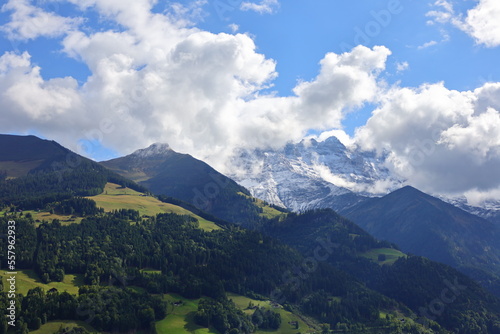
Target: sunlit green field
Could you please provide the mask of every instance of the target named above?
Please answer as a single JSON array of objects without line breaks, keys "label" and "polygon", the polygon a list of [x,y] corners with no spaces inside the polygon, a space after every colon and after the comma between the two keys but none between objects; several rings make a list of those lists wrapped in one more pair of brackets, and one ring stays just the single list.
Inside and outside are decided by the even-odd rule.
[{"label": "sunlit green field", "polygon": [[255,205],[261,208],[262,208],[263,212],[260,215],[266,218],[271,219],[280,216],[286,217],[288,215],[285,213],[281,212],[278,210],[272,207],[267,204],[263,200],[255,198],[253,198],[240,192],[238,194],[240,195],[254,200]]},{"label": "sunlit green field", "polygon": [[[156,323],[156,329],[158,334],[221,334],[214,329],[202,328],[194,323],[194,316],[198,307],[199,299],[187,299],[175,294],[164,295],[164,299],[169,302],[168,310],[168,314],[166,318]],[[250,302],[257,306],[272,310],[281,314],[282,322],[280,329],[273,331],[255,331],[256,334],[274,333],[277,334],[296,334],[298,331],[304,334],[315,332],[299,317],[281,308],[272,308],[270,301],[260,301],[246,297],[229,293],[228,298],[233,300],[236,306],[245,312],[246,314],[250,315],[255,311],[247,308]],[[298,321],[299,325],[299,330],[295,329],[295,325],[288,324],[293,321]],[[182,304],[176,306],[172,303],[182,301]]]},{"label": "sunlit green field", "polygon": [[164,203],[153,197],[145,195],[129,188],[123,188],[116,184],[108,183],[104,189],[103,193],[96,196],[88,197],[96,202],[97,206],[102,208],[107,212],[120,209],[131,209],[139,211],[141,215],[154,216],[160,213],[173,213],[181,215],[188,215],[197,219],[199,223],[200,228],[209,231],[221,229],[218,225],[201,217],[196,215],[189,211],[179,206],[167,203]]},{"label": "sunlit green field", "polygon": [[73,328],[78,326],[84,328],[91,333],[95,333],[97,331],[87,323],[83,321],[78,321],[63,320],[59,321],[51,321],[44,324],[37,330],[29,332],[35,334],[51,334],[55,333],[62,328]]},{"label": "sunlit green field", "polygon": [[[195,324],[193,318],[198,308],[199,299],[187,299],[175,294],[164,295],[165,300],[169,302],[168,309],[168,314],[166,318],[156,323],[156,330],[158,334],[220,334],[218,331],[201,327]],[[182,300],[182,304],[178,306],[171,304]]]},{"label": "sunlit green field", "polygon": [[[52,282],[45,284],[41,281],[36,273],[32,270],[18,270],[16,277],[16,292],[21,294],[26,295],[29,290],[38,287],[42,287],[46,291],[55,288],[60,292],[64,292],[65,291],[72,294],[78,294],[79,287],[83,285],[83,275],[65,275],[63,282]],[[0,272],[0,276],[2,276],[4,287],[7,287],[7,283],[6,281],[7,277],[4,272]]]},{"label": "sunlit green field", "polygon": [[[279,329],[275,331],[256,331],[256,334],[274,333],[279,334],[295,334],[299,332],[302,333],[314,333],[315,331],[313,328],[309,327],[303,319],[295,314],[292,313],[281,308],[275,308],[272,306],[270,301],[261,301],[253,299],[244,296],[229,293],[228,298],[232,300],[238,308],[242,309],[245,313],[251,315],[255,311],[247,308],[250,302],[251,302],[256,306],[262,307],[266,309],[270,309],[275,312],[280,313],[282,321],[281,325]],[[297,321],[300,326],[297,330],[294,324],[293,326],[289,323]]]}]

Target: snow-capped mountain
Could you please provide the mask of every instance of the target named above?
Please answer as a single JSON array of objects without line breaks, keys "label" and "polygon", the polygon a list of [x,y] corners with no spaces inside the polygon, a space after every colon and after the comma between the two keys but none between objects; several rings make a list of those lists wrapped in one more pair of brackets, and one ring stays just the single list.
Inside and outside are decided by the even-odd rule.
[{"label": "snow-capped mountain", "polygon": [[482,203],[481,202],[481,206],[474,206],[469,204],[467,200],[464,196],[450,198],[445,196],[435,196],[442,200],[447,202],[463,210],[488,220],[497,224],[500,226],[500,200],[489,200]]},{"label": "snow-capped mountain", "polygon": [[[276,150],[242,150],[233,158],[232,163],[235,171],[229,176],[240,184],[249,189],[253,196],[264,200],[269,203],[285,207],[294,211],[302,211],[307,209],[328,207],[337,210],[342,210],[355,204],[367,197],[379,197],[406,185],[405,180],[391,173],[384,163],[384,157],[378,157],[372,153],[346,147],[335,137],[331,137],[320,143],[314,139],[305,139],[296,144],[289,144],[282,149]],[[500,224],[500,201],[485,202],[482,206],[471,206],[465,197],[456,197],[452,198],[435,194],[431,194],[464,210],[489,220]]]},{"label": "snow-capped mountain", "polygon": [[169,145],[166,143],[155,143],[144,149],[141,149],[137,150],[131,154],[133,156],[140,159],[141,158],[145,158],[159,156],[164,156],[172,152],[173,152]]},{"label": "snow-capped mountain", "polygon": [[335,137],[331,137],[320,143],[314,139],[305,139],[297,144],[289,144],[280,150],[243,150],[231,161],[236,170],[230,177],[248,189],[254,196],[262,199],[269,203],[285,207],[295,211],[300,211],[313,208],[330,207],[336,209],[354,204],[365,197],[379,196],[402,186],[402,180],[393,177],[388,169],[383,166],[383,161],[372,154],[348,149]]}]

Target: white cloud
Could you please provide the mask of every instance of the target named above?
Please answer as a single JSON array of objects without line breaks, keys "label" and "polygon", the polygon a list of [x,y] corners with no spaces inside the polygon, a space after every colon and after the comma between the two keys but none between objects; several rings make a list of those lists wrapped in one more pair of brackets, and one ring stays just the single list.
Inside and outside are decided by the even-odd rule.
[{"label": "white cloud", "polygon": [[263,0],[258,3],[250,2],[242,2],[240,6],[240,9],[244,11],[254,11],[261,14],[271,14],[275,12],[279,7],[279,3],[278,0]]},{"label": "white cloud", "polygon": [[420,49],[425,49],[427,48],[438,44],[438,42],[434,40],[432,40],[430,41],[425,43],[417,47],[417,49],[422,50]]},{"label": "white cloud", "polygon": [[228,25],[228,26],[233,34],[234,33],[235,33],[239,31],[239,26],[237,24],[233,23],[231,24]]},{"label": "white cloud", "polygon": [[445,0],[437,0],[433,5],[437,10],[432,10],[426,13],[426,17],[432,18],[426,23],[429,25],[433,25],[437,23],[441,23],[442,24],[450,22],[455,17],[455,12],[452,4]]},{"label": "white cloud", "polygon": [[461,24],[461,28],[471,35],[475,39],[478,44],[483,44],[488,47],[495,47],[500,45],[500,2],[496,0],[480,0],[476,7],[468,11],[465,21]]},{"label": "white cloud", "polygon": [[172,19],[178,22],[183,22],[183,25],[193,25],[198,22],[203,21],[207,14],[203,8],[208,2],[207,0],[195,0],[187,4],[180,3],[174,2],[169,5],[170,9],[169,13]]},{"label": "white cloud", "polygon": [[342,119],[346,110],[360,107],[363,103],[373,101],[378,93],[377,76],[385,68],[386,60],[391,53],[386,47],[376,46],[372,49],[358,46],[352,52],[339,55],[332,53],[327,54],[321,62],[321,71],[314,81],[299,83],[294,89],[295,94],[299,97],[303,113],[301,114],[302,122],[312,127],[318,123],[318,119],[324,118],[328,124],[323,125],[322,129],[334,127],[340,128]]},{"label": "white cloud", "polygon": [[[494,200],[500,198],[500,187],[487,191],[479,190],[478,189],[474,189],[467,191],[464,195],[470,205],[477,206],[482,206],[486,204],[486,207],[488,207],[488,201]],[[493,208],[497,208],[497,205],[494,204],[490,206]]]},{"label": "white cloud", "polygon": [[405,61],[406,62],[401,62],[396,64],[396,69],[398,73],[403,72],[409,69],[409,63]]},{"label": "white cloud", "polygon": [[427,23],[431,25],[438,23],[441,24],[451,24],[470,35],[478,44],[482,44],[488,47],[495,47],[500,45],[500,22],[498,19],[500,16],[500,2],[496,0],[479,0],[477,5],[473,8],[467,11],[465,15],[461,13],[456,13],[451,3],[444,0],[438,0],[433,4],[439,9],[430,11],[425,15],[431,18]]},{"label": "white cloud", "polygon": [[50,37],[57,37],[63,35],[67,32],[72,30],[82,23],[82,19],[78,18],[69,18],[60,16],[53,13],[46,12],[43,10],[30,4],[30,0],[10,0],[0,8],[4,12],[11,12],[11,21],[1,26],[0,29],[7,34],[8,38],[22,40],[34,39],[41,36]]},{"label": "white cloud", "polygon": [[345,131],[339,129],[335,129],[333,130],[325,131],[321,133],[317,136],[310,136],[310,138],[313,138],[319,142],[322,142],[331,137],[335,137],[345,146],[349,148],[354,146],[355,144],[354,139],[349,136]]},{"label": "white cloud", "polygon": [[425,191],[440,194],[459,194],[474,190],[478,192],[487,193],[500,186],[500,116],[498,112],[500,88],[500,84],[488,84],[473,91],[456,91],[448,89],[441,83],[431,85],[427,84],[416,89],[396,87],[390,91],[365,125],[356,132],[355,140],[363,148],[389,154],[388,167],[398,174],[407,179],[409,183]]},{"label": "white cloud", "polygon": [[65,123],[67,128],[80,127],[80,122],[85,122],[86,116],[82,114],[82,102],[78,90],[77,82],[72,78],[59,78],[46,81],[40,76],[40,68],[32,64],[28,53],[18,55],[11,53],[6,53],[0,57],[0,105],[2,105],[2,112],[0,116],[0,122],[4,132],[10,123],[10,130],[26,132],[34,128],[41,133],[57,136],[69,143],[74,142],[74,136],[60,136],[68,131],[63,128]]},{"label": "white cloud", "polygon": [[460,125],[456,124],[443,132],[438,144],[445,144],[450,150],[461,150],[471,154],[476,158],[478,163],[483,163],[491,158],[500,157],[500,113],[496,110],[489,107],[487,111],[476,116],[470,116],[466,125]]},{"label": "white cloud", "polygon": [[87,152],[79,152],[92,155],[92,146],[88,141],[99,140],[106,146],[124,154],[156,142],[168,142],[174,149],[195,155],[222,169],[227,156],[237,147],[264,147],[270,145],[280,146],[291,140],[301,139],[310,128],[337,128],[346,112],[376,98],[378,91],[378,75],[383,70],[390,51],[383,47],[368,48],[361,46],[343,55],[327,54],[321,62],[320,74],[312,80],[298,84],[292,96],[284,97],[263,94],[262,90],[271,86],[277,75],[274,61],[257,52],[255,42],[246,34],[214,34],[191,27],[188,22],[173,17],[171,13],[152,13],[153,1],[89,0],[83,1],[69,0],[82,10],[95,11],[101,17],[119,24],[123,29],[91,32],[83,27],[69,32],[62,40],[63,52],[87,65],[92,74],[81,86],[72,78],[63,78],[46,81],[40,75],[40,68],[31,63],[29,55],[18,56],[8,53],[3,55],[0,64],[0,76],[2,115],[8,122],[1,121],[0,131],[28,131],[33,128],[45,136],[59,141],[77,151],[82,148],[77,144],[81,138],[86,141]]}]

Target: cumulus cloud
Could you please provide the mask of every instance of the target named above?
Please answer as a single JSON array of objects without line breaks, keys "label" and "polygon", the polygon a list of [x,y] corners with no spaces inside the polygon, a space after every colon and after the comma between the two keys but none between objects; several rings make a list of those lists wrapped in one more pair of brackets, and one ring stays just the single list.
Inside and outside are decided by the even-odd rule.
[{"label": "cumulus cloud", "polygon": [[45,136],[59,141],[80,153],[92,155],[92,143],[98,142],[123,154],[156,142],[167,142],[175,149],[205,159],[220,169],[224,168],[225,158],[237,147],[251,148],[283,145],[291,140],[299,140],[312,128],[332,129],[339,126],[345,113],[362,104],[374,100],[378,92],[378,76],[383,69],[390,51],[384,47],[369,48],[360,46],[346,54],[327,54],[321,61],[318,76],[310,81],[299,83],[291,96],[280,97],[263,93],[272,83],[277,74],[274,61],[257,52],[253,39],[245,34],[210,33],[191,26],[189,22],[173,17],[171,12],[161,13],[152,12],[156,1],[144,0],[131,1],[101,0],[69,1],[83,11],[96,11],[102,18],[115,22],[121,29],[96,31],[83,27],[69,31],[61,40],[61,48],[65,54],[87,65],[92,75],[80,86],[72,77],[44,80],[40,74],[41,69],[31,62],[29,54],[19,55],[5,53],[0,64],[0,76],[2,115],[8,122],[1,122],[0,131],[28,131],[35,129]]},{"label": "cumulus cloud", "polygon": [[245,1],[241,3],[240,8],[241,10],[246,11],[254,11],[261,14],[271,14],[275,12],[279,7],[279,3],[278,0],[263,0],[258,3],[250,2]]},{"label": "cumulus cloud", "polygon": [[500,115],[498,111],[498,96],[500,89],[499,84],[487,84],[473,91],[457,91],[447,89],[443,83],[421,85],[419,88],[393,88],[386,96],[367,123],[356,132],[355,140],[362,148],[388,154],[387,164],[393,171],[407,179],[410,184],[432,193],[462,194],[474,189],[476,193],[488,193],[500,186]]},{"label": "cumulus cloud", "polygon": [[24,40],[34,39],[41,36],[48,37],[58,37],[75,28],[82,23],[82,18],[73,18],[63,17],[56,14],[47,12],[30,4],[30,0],[10,0],[0,8],[4,12],[11,12],[11,21],[1,26],[0,29],[7,34],[9,39]]},{"label": "cumulus cloud", "polygon": [[[78,83],[72,78],[59,78],[46,81],[40,76],[40,68],[32,64],[28,53],[17,55],[13,53],[6,53],[0,57],[0,102],[2,109],[0,120],[3,130],[9,125],[18,131],[28,131],[34,128],[40,132],[50,135],[61,135],[68,131],[63,129],[65,123],[67,127],[80,126],[79,122],[85,120],[81,113],[81,97],[78,92]],[[68,142],[72,142],[75,138],[60,136]]]},{"label": "cumulus cloud", "polygon": [[488,47],[495,47],[500,45],[500,22],[498,19],[500,16],[500,2],[493,0],[480,0],[476,7],[468,11],[465,22],[460,26],[475,39],[477,43],[482,44]]}]

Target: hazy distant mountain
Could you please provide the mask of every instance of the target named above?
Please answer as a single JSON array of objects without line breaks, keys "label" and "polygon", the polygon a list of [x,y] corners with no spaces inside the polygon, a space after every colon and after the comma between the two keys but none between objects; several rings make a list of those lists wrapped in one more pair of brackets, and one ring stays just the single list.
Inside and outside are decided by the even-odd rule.
[{"label": "hazy distant mountain", "polygon": [[423,256],[452,266],[476,279],[500,295],[500,246],[498,242],[500,234],[496,225],[482,218],[475,216],[439,199],[426,194],[412,187],[407,186],[391,193],[381,198],[371,198],[339,212],[353,221],[375,237],[395,243],[400,246],[403,251]]},{"label": "hazy distant mountain", "polygon": [[123,176],[133,180],[146,187],[155,194],[168,196],[177,198],[192,204],[199,208],[225,220],[245,225],[255,223],[262,219],[263,215],[262,208],[258,207],[251,198],[249,191],[231,179],[223,175],[205,163],[189,155],[175,152],[166,144],[156,143],[145,149],[141,149],[127,156],[102,162],[101,164]]}]

